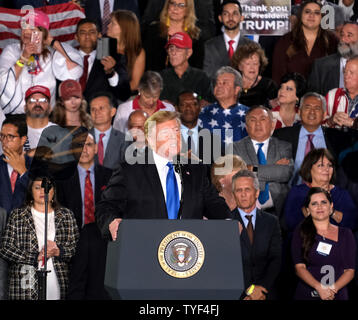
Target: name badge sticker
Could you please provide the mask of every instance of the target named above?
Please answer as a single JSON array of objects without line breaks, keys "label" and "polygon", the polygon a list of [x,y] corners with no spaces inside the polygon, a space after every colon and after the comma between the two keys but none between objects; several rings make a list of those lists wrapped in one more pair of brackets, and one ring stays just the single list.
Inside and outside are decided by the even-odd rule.
[{"label": "name badge sticker", "polygon": [[325,256],[329,255],[332,247],[332,245],[324,242],[320,241],[317,247],[317,252],[322,255],[326,255]]}]

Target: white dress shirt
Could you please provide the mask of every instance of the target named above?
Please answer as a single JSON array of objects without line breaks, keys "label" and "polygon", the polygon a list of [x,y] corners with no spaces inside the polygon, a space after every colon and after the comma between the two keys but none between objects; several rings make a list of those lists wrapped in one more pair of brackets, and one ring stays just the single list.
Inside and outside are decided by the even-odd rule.
[{"label": "white dress shirt", "polygon": [[[169,169],[170,168],[166,165],[169,161],[169,160],[159,155],[153,151],[153,156],[154,160],[158,173],[162,187],[164,196],[166,202],[166,180]],[[174,170],[174,171],[178,187],[179,195],[179,199],[181,199],[181,184],[180,175]]]}]

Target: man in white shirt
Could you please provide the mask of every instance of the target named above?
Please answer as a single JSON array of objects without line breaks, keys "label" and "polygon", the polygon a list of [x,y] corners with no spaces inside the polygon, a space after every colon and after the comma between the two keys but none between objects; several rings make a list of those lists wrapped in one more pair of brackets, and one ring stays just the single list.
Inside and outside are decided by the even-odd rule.
[{"label": "man in white shirt", "polygon": [[[109,91],[119,100],[124,101],[128,99],[130,95],[129,80],[126,68],[125,57],[121,56],[119,60],[114,61],[114,58],[109,56],[104,57],[100,60],[96,59],[97,50],[96,52],[97,40],[102,36],[95,21],[86,18],[79,21],[76,32],[75,38],[79,43],[79,53],[83,61],[84,72],[79,80],[82,87],[84,95],[88,103],[90,97],[94,92],[103,91]],[[115,66],[112,69],[113,61],[115,62]]]},{"label": "man in white shirt", "polygon": [[280,217],[284,203],[285,197],[289,190],[288,183],[292,175],[294,167],[292,156],[292,147],[290,143],[278,139],[271,136],[275,126],[272,113],[268,108],[261,106],[250,108],[246,115],[246,128],[248,136],[233,144],[233,153],[241,157],[246,163],[249,169],[257,173],[260,184],[260,190],[259,201],[263,209]]},{"label": "man in white shirt", "polygon": [[241,4],[236,0],[224,0],[221,5],[220,9],[219,20],[223,25],[223,34],[210,39],[205,43],[205,47],[203,69],[210,78],[214,78],[216,72],[220,67],[230,65],[231,58],[238,46],[243,45],[251,41],[243,36],[240,32],[240,24],[243,20]]},{"label": "man in white shirt", "polygon": [[142,160],[134,164],[123,163],[118,170],[114,172],[102,197],[96,208],[96,220],[101,230],[103,237],[115,240],[117,236],[117,230],[122,218],[155,219],[201,219],[204,217],[218,219],[228,218],[230,214],[229,210],[223,198],[219,197],[215,188],[208,180],[206,167],[199,164],[192,165],[188,164],[180,165],[177,160],[181,147],[180,122],[175,112],[165,111],[158,111],[145,122],[145,132],[149,147]]},{"label": "man in white shirt", "polygon": [[56,124],[49,121],[49,116],[51,112],[50,101],[50,90],[44,86],[38,85],[29,88],[25,94],[25,105],[26,121],[28,129],[28,135],[27,133],[28,140],[23,147],[27,152],[36,148],[40,139],[42,133],[44,129],[48,127]]}]

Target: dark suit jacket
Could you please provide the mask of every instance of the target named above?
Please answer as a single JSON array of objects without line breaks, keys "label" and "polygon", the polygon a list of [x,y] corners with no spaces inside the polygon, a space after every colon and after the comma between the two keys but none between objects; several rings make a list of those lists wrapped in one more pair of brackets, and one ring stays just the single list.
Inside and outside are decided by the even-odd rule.
[{"label": "dark suit jacket", "polygon": [[[59,180],[56,182],[57,188],[57,196],[58,200],[62,206],[67,208],[71,210],[74,214],[78,228],[81,230],[83,224],[82,213],[82,201],[80,183],[79,177],[78,170],[76,170],[74,175],[70,179],[66,180]],[[101,199],[101,195],[107,184],[112,174],[112,170],[106,168],[99,165],[95,165],[95,188],[94,197],[95,204]]]},{"label": "dark suit jacket", "polygon": [[[216,71],[221,67],[230,65],[230,61],[226,47],[224,37],[223,35],[220,35],[208,40],[205,42],[204,55],[203,69],[209,77],[214,80]],[[240,35],[238,46],[243,45],[252,41],[242,35]]]},{"label": "dark suit jacket", "polygon": [[[352,146],[357,139],[357,130],[348,130],[347,132],[339,130],[332,128],[322,127],[325,140],[327,148],[337,160],[339,155],[341,151]],[[282,128],[275,130],[273,136],[285,141],[292,143],[292,150],[293,158],[295,161],[298,144],[299,139],[299,135],[302,125],[295,126]]]},{"label": "dark suit jacket", "polygon": [[[280,217],[283,209],[285,197],[289,191],[288,184],[294,169],[294,163],[292,157],[292,148],[290,144],[285,141],[280,140],[274,137],[270,137],[267,154],[267,165],[259,165],[256,152],[250,137],[248,136],[233,144],[233,153],[239,156],[248,164],[258,166],[258,172],[257,172],[261,190],[265,190],[265,184],[269,182],[269,190],[271,194],[275,209],[276,214]],[[283,158],[290,159],[290,165],[277,165],[276,162]]]},{"label": "dark suit jacket", "polygon": [[243,262],[243,268],[245,288],[246,289],[252,284],[258,285],[262,286],[268,290],[269,294],[268,298],[273,298],[273,289],[281,268],[281,258],[282,252],[280,226],[276,217],[257,208],[256,217],[256,221],[254,231],[254,235],[253,244],[251,245],[246,229],[239,213],[238,209],[232,210],[232,216],[237,220],[239,220],[243,227],[240,237],[242,258]]},{"label": "dark suit jacket", "polygon": [[[101,11],[100,7],[99,0],[86,0],[85,3],[85,14],[87,18],[91,19],[96,20],[101,31],[102,26]],[[114,11],[119,9],[123,9],[133,11],[137,16],[139,19],[139,14],[138,1],[136,0],[114,0],[113,12]]]},{"label": "dark suit jacket", "polygon": [[[112,127],[110,136],[105,153],[103,162],[103,166],[112,170],[118,168],[119,164],[125,160],[125,153],[127,146],[131,143],[125,141],[125,136],[121,131],[116,130]],[[94,129],[90,129],[90,133],[95,137],[94,133]],[[98,157],[96,154],[95,159],[95,163],[98,164]]]},{"label": "dark suit jacket", "polygon": [[327,94],[329,90],[339,87],[340,73],[340,60],[341,56],[337,53],[317,59],[313,63],[311,72],[308,78],[308,85],[309,91],[317,92],[323,95]]},{"label": "dark suit jacket", "polygon": [[127,72],[126,63],[126,58],[122,55],[117,55],[115,58],[117,62],[115,69],[117,73],[119,78],[117,86],[114,87],[110,86],[108,79],[104,71],[103,65],[101,64],[100,60],[96,59],[95,60],[92,67],[87,81],[85,90],[83,94],[88,103],[90,96],[99,91],[110,91],[118,100],[122,101],[126,101],[130,96],[131,92],[129,82],[129,77]]},{"label": "dark suit jacket", "polygon": [[[4,208],[9,215],[13,209],[17,208],[22,207],[24,202],[27,189],[28,181],[28,171],[20,177],[18,177],[15,186],[15,190],[12,194],[11,187],[10,178],[8,172],[7,163],[3,159],[5,155],[1,155],[0,160],[0,207]],[[26,167],[30,168],[31,159],[25,155]]]},{"label": "dark suit jacket", "polygon": [[[150,150],[145,153],[142,164],[138,163],[131,165],[124,163],[114,172],[105,191],[103,192],[101,201],[96,205],[96,220],[104,237],[109,238],[110,236],[108,227],[111,222],[116,218],[155,219],[167,219],[168,216],[166,206],[165,199],[157,169],[153,159],[153,152]],[[209,183],[206,166],[186,164],[182,166],[182,193],[181,204],[178,217],[182,219],[202,219],[204,216],[208,218],[224,219],[230,217],[230,212],[223,198],[219,196],[213,185]]]},{"label": "dark suit jacket", "polygon": [[[6,261],[4,259],[0,258],[0,300],[5,300],[7,297],[8,275],[8,265]],[[7,221],[7,214],[6,210],[0,207],[0,244],[2,239],[2,235],[5,229]]]}]

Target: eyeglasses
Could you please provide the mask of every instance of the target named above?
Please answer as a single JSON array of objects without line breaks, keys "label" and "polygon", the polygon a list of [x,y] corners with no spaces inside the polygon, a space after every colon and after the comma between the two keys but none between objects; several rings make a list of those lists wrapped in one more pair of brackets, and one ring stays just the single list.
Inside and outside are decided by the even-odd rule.
[{"label": "eyeglasses", "polygon": [[30,98],[29,101],[31,103],[36,103],[36,102],[40,103],[44,103],[48,102],[48,99],[46,98],[41,98],[37,99],[33,98]]},{"label": "eyeglasses", "polygon": [[180,9],[184,9],[186,6],[186,4],[184,3],[176,3],[172,1],[170,1],[169,4],[169,6],[176,7]]},{"label": "eyeglasses", "polygon": [[20,136],[16,136],[11,134],[6,134],[0,133],[0,141],[4,141],[6,139],[11,142],[17,137],[21,137]]}]

